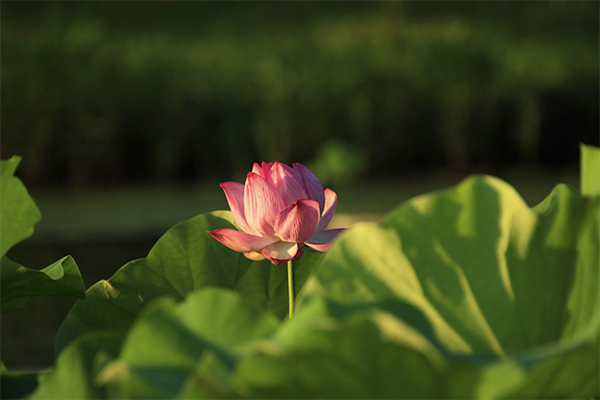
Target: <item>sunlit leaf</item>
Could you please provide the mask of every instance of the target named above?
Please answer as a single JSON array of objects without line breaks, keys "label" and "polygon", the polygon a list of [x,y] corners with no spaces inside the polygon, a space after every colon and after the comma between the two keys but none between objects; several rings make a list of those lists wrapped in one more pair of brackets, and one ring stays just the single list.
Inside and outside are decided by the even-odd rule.
[{"label": "sunlit leaf", "polygon": [[[359,307],[345,306],[316,298],[302,309],[293,320],[281,326],[271,343],[267,343],[243,359],[233,381],[234,387],[250,398],[486,398],[501,397],[521,387],[526,377],[525,368],[515,363],[486,359],[473,355],[445,358],[443,353],[414,327],[413,323],[421,327],[427,324],[420,313],[401,301],[390,301],[384,304]],[[403,315],[404,319],[397,318],[396,312]]]},{"label": "sunlit leaf", "polygon": [[13,175],[20,162],[20,157],[14,156],[8,160],[0,160],[0,256],[4,256],[13,245],[32,235],[33,231],[33,227],[40,219],[40,214],[38,209],[28,193],[22,182]]},{"label": "sunlit leaf", "polygon": [[600,148],[594,146],[582,145],[580,146],[581,150],[581,193],[586,196],[599,195],[600,193]]},{"label": "sunlit leaf", "polygon": [[[249,398],[438,398],[443,391],[439,384],[443,362],[438,352],[420,333],[406,323],[400,323],[392,316],[376,307],[347,309],[342,306],[326,302],[313,301],[307,310],[306,307],[290,321],[280,327],[273,341],[265,344],[242,360],[233,384]],[[416,321],[420,319],[418,310],[411,320]]]},{"label": "sunlit leaf", "polygon": [[[361,224],[345,233],[324,257],[314,278],[307,283],[305,299],[300,299],[299,307],[319,296],[344,305],[375,304],[397,299],[411,305],[421,312],[431,324],[441,351],[450,359],[487,365],[508,359],[527,368],[534,368],[547,362],[554,366],[540,369],[556,374],[563,383],[562,390],[581,390],[577,376],[598,376],[597,357],[588,346],[598,337],[598,199],[584,198],[575,191],[560,184],[547,199],[534,209],[529,208],[512,187],[497,179],[489,177],[472,177],[453,188],[415,198],[394,211],[380,224]],[[568,356],[577,346],[587,350],[587,361],[561,369],[557,360]],[[551,345],[559,346],[534,361],[526,356],[541,347]],[[488,383],[488,391],[502,397],[497,390]],[[480,390],[474,385],[472,394]]]}]

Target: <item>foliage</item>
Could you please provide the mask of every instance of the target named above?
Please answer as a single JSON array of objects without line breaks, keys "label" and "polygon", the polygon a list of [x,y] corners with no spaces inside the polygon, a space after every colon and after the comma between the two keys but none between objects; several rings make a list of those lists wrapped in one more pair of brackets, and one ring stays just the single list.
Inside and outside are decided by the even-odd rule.
[{"label": "foliage", "polygon": [[286,319],[285,270],[266,261],[253,262],[219,244],[205,231],[233,225],[230,212],[210,212],[176,225],[159,240],[146,258],[127,263],[111,278],[89,288],[85,298],[77,302],[58,333],[58,362],[53,370],[39,372],[37,389],[32,387],[32,376],[3,370],[3,386],[29,398],[179,398],[587,398],[599,396],[600,279],[600,198],[594,165],[600,157],[600,148],[582,147],[582,192],[559,184],[542,203],[530,209],[511,185],[491,176],[473,176],[448,189],[419,196],[400,205],[379,223],[359,224],[343,233],[326,254],[305,253],[296,265],[298,302],[293,319]]},{"label": "foliage", "polygon": [[66,256],[40,271],[24,267],[12,261],[6,255],[0,259],[0,266],[2,313],[15,311],[24,307],[29,296],[70,296],[80,298],[85,296],[85,287],[80,273],[75,262],[71,256]]},{"label": "foliage", "polygon": [[[8,160],[0,160],[0,210],[1,232],[0,244],[1,248],[0,273],[1,313],[8,313],[25,307],[29,296],[70,296],[80,298],[85,297],[85,287],[80,273],[74,260],[70,256],[66,256],[40,271],[24,267],[9,259],[6,254],[10,248],[32,234],[34,225],[40,218],[40,213],[21,181],[14,174],[21,159],[15,156]],[[8,371],[2,363],[1,380],[4,398],[19,398],[31,392],[37,385],[37,373],[20,373]]]},{"label": "foliage", "polygon": [[3,194],[0,198],[0,256],[4,256],[10,248],[19,242],[32,235],[33,231],[33,227],[40,219],[40,213],[32,199],[29,196],[26,189],[20,180],[13,176],[20,162],[20,157],[15,156],[10,159],[0,163],[0,192]]},{"label": "foliage", "polygon": [[68,255],[40,271],[24,267],[12,261],[5,255],[12,246],[33,234],[33,226],[40,220],[40,213],[21,181],[13,175],[20,161],[20,157],[13,157],[0,163],[1,190],[0,205],[1,237],[0,241],[1,251],[0,268],[1,312],[5,313],[14,311],[25,307],[28,297],[38,295],[71,296],[81,298],[85,296],[85,289],[81,275],[74,260]]},{"label": "foliage", "polygon": [[[65,320],[58,334],[57,345],[58,351],[74,338],[85,332],[99,330],[126,331],[139,312],[154,299],[163,296],[169,296],[177,300],[182,300],[195,291],[210,286],[222,287],[236,291],[249,303],[282,319],[287,315],[287,277],[285,268],[274,266],[268,260],[258,261],[249,260],[240,253],[231,251],[213,239],[207,232],[222,228],[236,228],[230,212],[220,211],[203,214],[175,226],[159,239],[146,258],[132,261],[124,266],[110,279],[97,282],[88,289],[86,299],[76,304]],[[296,283],[301,287],[322,254],[307,251],[296,265]]]},{"label": "foliage", "polygon": [[3,398],[12,399],[20,398],[32,392],[37,386],[37,372],[25,373],[13,372],[6,369],[3,363],[0,366],[0,386],[2,389],[2,394]]},{"label": "foliage", "polygon": [[[531,162],[546,156],[552,165],[577,156],[576,140],[597,141],[598,77],[598,2],[488,3],[466,8],[452,1],[434,7],[416,2],[344,2],[323,4],[195,3],[170,2],[141,5],[130,3],[6,3],[2,14],[3,84],[3,150],[23,155],[28,162],[23,171],[31,182],[70,182],[164,180],[186,177],[230,179],[256,160],[302,161],[328,172],[327,180],[349,181],[363,173],[374,174],[413,166],[483,164],[512,160]],[[562,152],[544,153],[553,137]],[[318,151],[314,143],[326,145]]]},{"label": "foliage", "polygon": [[583,195],[591,196],[600,194],[600,155],[594,146],[581,145],[581,191]]}]

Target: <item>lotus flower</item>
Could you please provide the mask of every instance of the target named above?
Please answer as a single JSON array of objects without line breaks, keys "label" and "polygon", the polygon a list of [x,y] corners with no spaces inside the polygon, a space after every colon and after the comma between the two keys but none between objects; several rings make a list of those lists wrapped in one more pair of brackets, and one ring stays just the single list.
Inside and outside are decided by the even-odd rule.
[{"label": "lotus flower", "polygon": [[278,162],[264,163],[260,166],[255,162],[244,184],[233,182],[226,182],[220,185],[224,191],[234,219],[241,231],[233,229],[219,229],[209,232],[214,238],[231,249],[242,253],[248,258],[254,260],[268,259],[274,264],[279,265],[300,257],[305,245],[319,252],[325,252],[331,246],[331,242],[343,229],[324,230],[332,219],[337,203],[337,194],[329,189],[324,189],[316,175],[308,168],[298,163],[293,164],[293,168]]}]

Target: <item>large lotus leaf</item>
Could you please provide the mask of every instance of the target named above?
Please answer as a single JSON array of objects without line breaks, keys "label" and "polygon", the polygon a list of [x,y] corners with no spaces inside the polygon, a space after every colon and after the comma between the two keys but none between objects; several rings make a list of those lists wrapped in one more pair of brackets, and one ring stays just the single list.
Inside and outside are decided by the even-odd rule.
[{"label": "large lotus leaf", "polygon": [[14,156],[8,160],[0,160],[0,257],[5,255],[10,248],[17,243],[32,235],[33,231],[33,226],[39,221],[41,217],[38,209],[28,193],[22,182],[13,175],[20,161],[20,157]]},{"label": "large lotus leaf", "polygon": [[[279,323],[277,318],[254,307],[237,293],[219,288],[207,288],[191,295],[179,304],[168,298],[159,299],[143,311],[131,328],[125,340],[119,360],[108,367],[103,373],[107,382],[114,384],[121,389],[115,393],[117,398],[171,398],[184,389],[188,376],[194,372],[194,381],[201,381],[204,386],[217,386],[220,381],[227,382],[227,376],[235,367],[239,358],[250,350],[259,340],[267,337],[275,331]],[[211,392],[211,398],[217,393]]]},{"label": "large lotus leaf", "polygon": [[519,388],[503,395],[502,398],[511,399],[541,398],[550,399],[568,398],[575,399],[600,399],[600,379],[599,374],[600,352],[598,336],[586,346],[582,346],[572,351],[557,355],[549,355],[545,357],[529,369],[526,379],[521,383]]},{"label": "large lotus leaf", "polygon": [[[133,261],[125,265],[107,281],[100,281],[89,288],[84,300],[77,302],[62,324],[57,337],[57,349],[61,348],[75,337],[85,332],[101,329],[125,331],[142,308],[150,301],[161,296],[170,296],[179,301],[194,291],[209,286],[221,287],[237,291],[252,305],[272,313],[281,319],[287,315],[287,271],[285,266],[274,266],[268,260],[252,261],[214,240],[206,231],[222,228],[235,228],[230,211],[222,211],[203,214],[175,226],[159,239],[146,258]],[[300,289],[322,254],[305,251],[304,255],[295,262],[296,293]]]},{"label": "large lotus leaf", "polygon": [[593,146],[581,145],[581,191],[583,195],[587,196],[600,195],[600,148]]},{"label": "large lotus leaf", "polygon": [[[280,327],[272,342],[263,343],[242,360],[233,381],[233,386],[250,398],[491,398],[505,395],[521,386],[526,376],[524,368],[514,363],[498,362],[483,366],[475,356],[452,360],[446,359],[426,337],[413,327],[413,323],[422,328],[427,325],[422,314],[409,305],[400,301],[361,307],[346,306],[317,298],[306,306],[290,321]],[[397,310],[405,317],[404,321],[393,315]]]},{"label": "large lotus leaf", "polygon": [[[452,189],[418,197],[401,206],[380,224],[361,224],[346,232],[323,258],[316,275],[307,284],[304,301],[300,299],[299,308],[316,297],[323,297],[345,305],[376,303],[397,299],[414,306],[428,319],[444,353],[454,360],[461,354],[468,361],[513,359],[525,368],[539,368],[556,373],[575,391],[578,387],[577,376],[598,374],[596,356],[589,347],[598,336],[598,198],[585,198],[564,185],[558,186],[543,203],[531,210],[509,184],[490,177],[472,177]],[[539,367],[546,362],[557,363],[576,345],[580,345],[588,361],[579,367],[555,370]],[[539,347],[557,343],[559,348],[533,363],[526,363],[527,355]]]},{"label": "large lotus leaf", "polygon": [[598,335],[598,330],[600,315],[600,298],[598,281],[600,281],[600,237],[599,233],[600,223],[600,197],[596,196],[587,199],[577,245],[577,251],[578,255],[574,279],[567,303],[567,322],[564,328],[561,340],[566,342],[572,339],[577,339],[584,332],[589,331],[589,336]]},{"label": "large lotus leaf", "polygon": [[110,362],[118,356],[123,338],[122,334],[107,332],[93,332],[79,338],[68,345],[58,357],[56,365],[52,370],[38,375],[39,384],[37,388],[28,398],[33,399],[89,399],[106,398],[108,392],[99,382],[97,378],[98,373]]},{"label": "large lotus leaf", "polygon": [[380,332],[374,324],[367,320],[360,320],[312,330],[302,337],[302,348],[290,350],[265,349],[246,358],[240,366],[236,379],[236,386],[248,387],[247,397],[252,398],[363,398],[440,398],[441,388],[435,383],[439,380],[440,372],[423,353],[409,347],[397,345],[390,341],[380,340]]},{"label": "large lotus leaf", "polygon": [[1,311],[3,314],[23,308],[30,296],[68,296],[80,298],[85,297],[85,288],[79,269],[71,256],[66,256],[40,271],[24,267],[3,256],[0,260]]},{"label": "large lotus leaf", "polygon": [[[345,320],[354,316],[366,316],[372,319],[381,329],[383,334],[393,337],[399,341],[408,343],[426,353],[431,359],[440,357],[439,346],[430,323],[418,309],[408,303],[395,299],[382,302],[376,302],[361,304],[342,304],[322,298],[316,298],[310,305],[302,307],[301,312],[281,327],[273,338],[274,342],[289,348],[299,348],[306,342],[302,338],[306,333],[311,331],[316,326],[327,325],[335,321]],[[402,330],[403,336],[393,332],[396,328]],[[409,326],[412,334],[407,334]],[[394,316],[391,319],[385,316]]]},{"label": "large lotus leaf", "polygon": [[578,255],[577,248],[579,235],[589,203],[576,192],[563,185],[558,187],[546,201],[535,209],[530,209],[510,185],[492,177],[472,177],[453,189],[418,197],[402,206],[380,224],[362,224],[347,232],[325,256],[307,295],[322,294],[341,303],[360,303],[400,298],[421,310],[431,322],[441,342],[451,351],[468,354],[474,352],[502,355],[511,354],[560,338],[567,316],[566,305],[575,275],[578,259],[594,255]]},{"label": "large lotus leaf", "polygon": [[233,387],[231,380],[232,371],[210,350],[205,350],[192,371],[188,376],[185,382],[175,398],[180,399],[240,399],[246,398]]}]

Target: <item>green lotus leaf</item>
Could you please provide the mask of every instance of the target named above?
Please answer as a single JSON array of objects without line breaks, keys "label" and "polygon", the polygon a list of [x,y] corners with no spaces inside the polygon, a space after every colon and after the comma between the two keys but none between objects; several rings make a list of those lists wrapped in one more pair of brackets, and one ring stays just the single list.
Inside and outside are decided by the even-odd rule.
[{"label": "green lotus leaf", "polygon": [[[133,261],[125,265],[110,279],[98,282],[89,288],[84,300],[77,302],[62,324],[57,337],[57,348],[60,349],[78,335],[91,331],[107,329],[125,332],[139,312],[153,299],[163,296],[169,296],[179,301],[199,289],[212,286],[226,288],[239,292],[250,304],[267,311],[282,319],[287,315],[287,271],[285,266],[274,266],[268,260],[253,261],[217,242],[206,232],[221,228],[235,228],[230,211],[219,211],[200,215],[175,226],[159,239],[146,258]],[[296,291],[298,292],[322,254],[307,251],[295,264]]]},{"label": "green lotus leaf", "polygon": [[24,307],[30,296],[69,296],[79,298],[85,298],[85,287],[79,269],[71,256],[66,256],[40,271],[24,267],[12,261],[4,255],[0,260],[1,311],[3,313],[13,312]]},{"label": "green lotus leaf", "polygon": [[11,247],[33,234],[33,227],[41,218],[39,210],[29,195],[24,185],[14,174],[22,158],[14,156],[8,160],[4,160],[0,161],[0,207],[0,256],[4,256]]},{"label": "green lotus leaf", "polygon": [[97,379],[99,372],[118,356],[123,338],[121,334],[106,331],[89,333],[78,338],[71,343],[58,356],[56,364],[53,369],[38,376],[39,386],[28,398],[33,399],[95,399],[109,397],[110,390]]},{"label": "green lotus leaf", "polygon": [[272,334],[280,323],[277,318],[253,306],[237,293],[219,288],[207,288],[191,294],[185,301],[178,303],[168,298],[159,299],[143,311],[134,323],[125,340],[119,360],[107,368],[104,374],[121,388],[116,398],[173,398],[178,392],[190,390],[185,385],[191,373],[195,382],[202,381],[205,394],[215,397],[216,390],[208,391],[207,386],[217,388],[220,382],[226,383],[228,374],[234,369],[240,357],[250,351],[256,343]]},{"label": "green lotus leaf", "polygon": [[[489,376],[493,368],[510,368],[516,378],[511,392],[502,391],[502,380],[470,380],[462,386],[448,385],[449,391],[434,396],[449,396],[454,393],[478,397],[484,392],[499,397],[522,392],[535,397],[537,392],[528,388],[528,382],[537,382],[554,377],[563,383],[555,392],[546,387],[538,393],[551,396],[560,396],[575,392],[595,397],[598,384],[598,357],[592,346],[598,339],[598,305],[600,301],[598,286],[598,197],[584,197],[566,185],[560,185],[538,206],[530,209],[511,186],[498,179],[484,176],[469,178],[454,188],[418,197],[402,205],[379,224],[359,224],[344,234],[323,258],[299,302],[300,310],[320,298],[350,307],[401,301],[415,308],[425,317],[434,333],[435,340],[429,340],[448,361],[470,364],[482,376]],[[322,388],[313,395],[325,397],[332,395],[331,388]],[[589,377],[593,382],[585,385],[589,392],[582,393],[581,376]],[[425,337],[429,336],[424,324],[413,326]],[[395,318],[406,320],[406,315],[391,311]],[[440,385],[452,374],[444,372]],[[580,363],[566,362],[574,356]],[[405,397],[400,389],[394,397]],[[569,367],[560,367],[562,359]],[[423,368],[424,375],[434,373]]]},{"label": "green lotus leaf", "polygon": [[[421,398],[490,398],[501,397],[521,387],[527,376],[525,369],[517,363],[486,359],[473,355],[450,358],[429,338],[420,332],[419,328],[429,329],[423,315],[408,304],[398,301],[359,306],[347,306],[320,298],[315,298],[290,321],[280,327],[270,342],[263,343],[241,361],[232,382],[234,388],[249,398]],[[404,315],[401,320],[396,314]]]},{"label": "green lotus leaf", "polygon": [[580,145],[581,151],[581,193],[586,196],[600,195],[600,148],[594,146],[584,145]]}]

